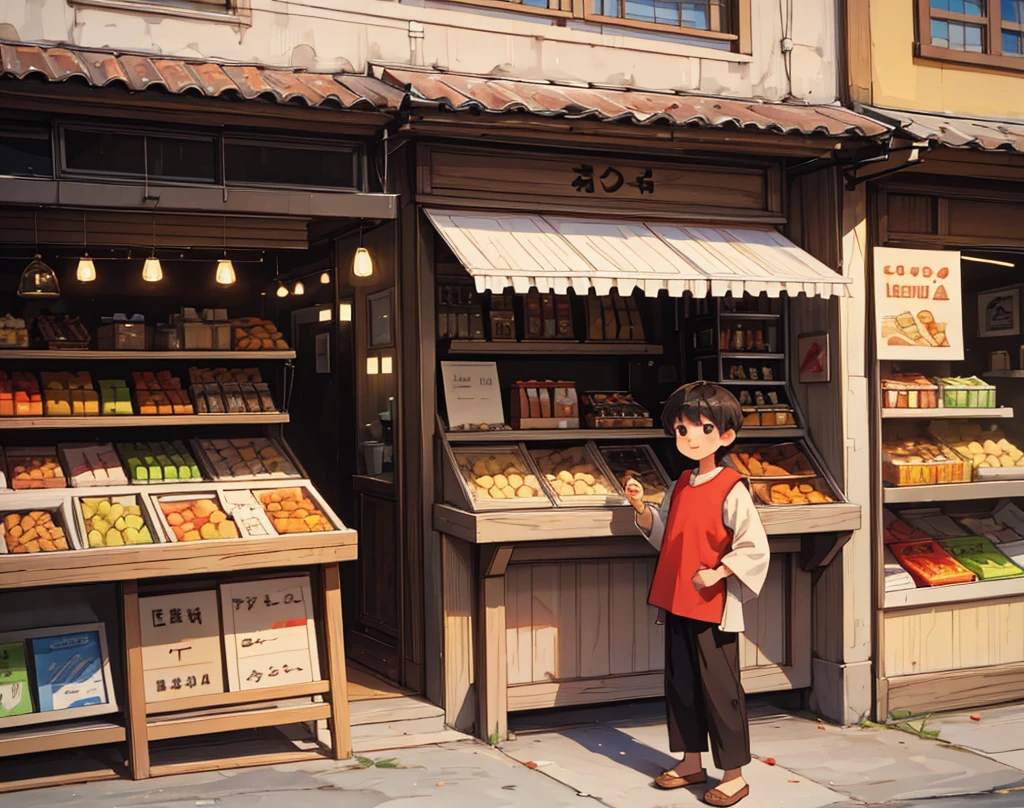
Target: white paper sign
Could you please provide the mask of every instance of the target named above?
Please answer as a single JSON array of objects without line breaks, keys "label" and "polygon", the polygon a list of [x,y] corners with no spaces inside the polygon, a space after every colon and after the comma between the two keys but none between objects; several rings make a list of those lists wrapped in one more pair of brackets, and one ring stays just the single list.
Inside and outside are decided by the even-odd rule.
[{"label": "white paper sign", "polygon": [[320,678],[313,603],[309,578],[305,576],[221,585],[221,600],[225,625],[225,646],[230,690],[250,690],[316,681]]},{"label": "white paper sign", "polygon": [[441,362],[449,429],[481,424],[504,424],[505,420],[496,363],[492,362]]},{"label": "white paper sign", "polygon": [[224,692],[222,642],[216,589],[140,598],[139,603],[144,678],[147,704]]},{"label": "white paper sign", "polygon": [[885,360],[960,360],[964,359],[960,256],[959,252],[876,247],[874,251],[875,327],[878,358]]}]

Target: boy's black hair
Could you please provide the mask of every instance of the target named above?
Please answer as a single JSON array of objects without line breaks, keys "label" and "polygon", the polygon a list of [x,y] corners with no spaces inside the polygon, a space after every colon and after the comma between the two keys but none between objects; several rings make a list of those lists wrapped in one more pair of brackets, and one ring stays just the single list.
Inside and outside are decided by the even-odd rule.
[{"label": "boy's black hair", "polygon": [[699,381],[680,386],[667,400],[662,413],[662,424],[667,434],[674,435],[675,423],[684,417],[693,423],[699,424],[702,415],[712,422],[721,434],[730,430],[738,431],[742,425],[743,417],[741,406],[735,396],[723,387],[707,381]]}]

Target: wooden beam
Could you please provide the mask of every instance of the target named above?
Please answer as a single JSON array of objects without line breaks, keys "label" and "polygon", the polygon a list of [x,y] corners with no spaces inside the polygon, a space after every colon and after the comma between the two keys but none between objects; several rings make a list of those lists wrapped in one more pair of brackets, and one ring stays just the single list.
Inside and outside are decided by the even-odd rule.
[{"label": "wooden beam", "polygon": [[347,673],[346,668],[340,575],[338,564],[326,564],[321,569],[321,581],[324,599],[325,629],[330,689],[330,729],[334,759],[342,760],[351,757],[352,751]]},{"label": "wooden beam", "polygon": [[508,687],[506,643],[505,577],[493,577],[480,580],[480,606],[479,611],[480,637],[478,655],[481,661],[477,686],[480,714],[478,733],[483,740],[494,743],[507,739]]},{"label": "wooden beam", "polygon": [[221,693],[147,704],[147,714],[150,716],[235,705],[256,704],[262,701],[278,701],[284,699],[329,693],[330,689],[330,681],[319,681],[255,690]]},{"label": "wooden beam", "polygon": [[476,611],[477,580],[473,567],[473,548],[460,540],[442,536],[444,595],[444,669],[446,724],[464,732],[473,732],[478,720],[475,658],[477,618]]},{"label": "wooden beam", "polygon": [[514,548],[510,546],[484,546],[481,551],[481,577],[497,577],[504,576]]},{"label": "wooden beam", "polygon": [[845,0],[845,14],[843,21],[844,42],[839,46],[844,49],[846,68],[846,93],[849,101],[871,105],[873,84],[872,69],[873,44],[871,37],[870,0]]},{"label": "wooden beam", "polygon": [[1015,701],[1024,698],[1024,663],[1011,664],[892,677],[886,680],[887,691],[886,718],[889,712],[896,710],[908,710],[914,713],[929,713],[970,708]]},{"label": "wooden beam", "polygon": [[146,709],[145,686],[138,590],[138,583],[133,580],[123,581],[121,586],[124,627],[124,645],[126,662],[125,683],[127,696],[126,715],[128,747],[128,765],[132,779],[139,780],[150,777],[150,765],[148,727]]}]

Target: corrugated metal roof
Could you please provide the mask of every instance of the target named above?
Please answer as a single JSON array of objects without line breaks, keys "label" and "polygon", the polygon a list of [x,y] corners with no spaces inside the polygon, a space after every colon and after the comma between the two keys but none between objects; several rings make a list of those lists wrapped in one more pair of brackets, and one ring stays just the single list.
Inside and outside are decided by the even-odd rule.
[{"label": "corrugated metal roof", "polygon": [[985,151],[1003,151],[1024,153],[1024,121],[1000,121],[964,118],[863,106],[864,112],[896,128],[916,140],[923,140],[953,148],[967,148]]},{"label": "corrugated metal roof", "polygon": [[555,117],[650,124],[661,121],[680,126],[723,129],[750,129],[786,134],[876,137],[887,135],[891,129],[875,120],[838,106],[764,102],[674,93],[666,93],[481,77],[439,72],[387,69],[382,72],[382,79],[407,91],[414,101],[435,103],[452,110],[474,110],[492,113],[524,112]]},{"label": "corrugated metal roof", "polygon": [[172,94],[191,94],[210,97],[232,97],[245,100],[260,99],[280,103],[301,103],[310,107],[331,106],[349,109],[385,111],[399,109],[405,93],[373,77],[356,75],[319,73],[259,66],[129,54],[112,51],[38,45],[0,41],[0,78],[26,79],[38,77],[51,82],[82,81],[95,88],[118,84],[132,91],[143,91],[158,86]]},{"label": "corrugated metal roof", "polygon": [[664,289],[674,298],[689,292],[698,297],[765,293],[776,298],[782,292],[822,297],[843,296],[850,279],[838,274],[771,228],[701,227],[616,220],[432,209],[425,213],[474,280],[478,291],[502,292],[510,287],[517,293],[526,293],[531,287],[564,295],[570,287],[584,295],[591,288],[603,296],[614,286],[624,295],[639,287],[650,297]]}]

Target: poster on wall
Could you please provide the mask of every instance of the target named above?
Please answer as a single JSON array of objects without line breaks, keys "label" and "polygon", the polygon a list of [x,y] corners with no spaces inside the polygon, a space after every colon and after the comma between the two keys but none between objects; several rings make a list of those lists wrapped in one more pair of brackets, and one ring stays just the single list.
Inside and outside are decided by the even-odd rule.
[{"label": "poster on wall", "polygon": [[146,702],[153,703],[224,692],[222,645],[217,590],[206,590],[139,598],[142,655]]},{"label": "poster on wall", "polygon": [[1020,335],[1020,286],[1012,286],[978,293],[978,318],[979,324],[978,333],[980,337],[1003,337]]},{"label": "poster on wall", "polygon": [[875,304],[876,318],[875,327],[878,358],[882,360],[962,360],[964,356],[960,262],[960,253],[955,251],[920,250],[876,247],[874,252]]}]

